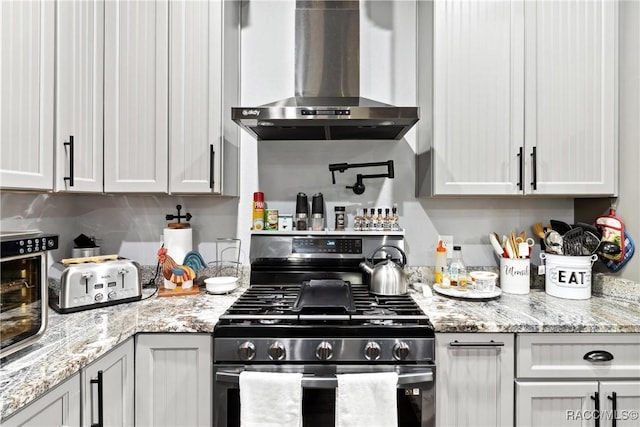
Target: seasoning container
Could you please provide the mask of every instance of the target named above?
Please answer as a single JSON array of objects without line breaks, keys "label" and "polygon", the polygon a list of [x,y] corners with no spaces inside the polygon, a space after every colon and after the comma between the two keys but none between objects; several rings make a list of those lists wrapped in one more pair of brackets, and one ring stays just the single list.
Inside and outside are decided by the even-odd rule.
[{"label": "seasoning container", "polygon": [[447,267],[447,252],[442,240],[439,240],[438,245],[436,249],[435,260],[435,275],[434,279],[436,284],[442,284],[442,278],[444,271]]},{"label": "seasoning container", "polygon": [[278,229],[282,231],[288,231],[293,229],[293,218],[292,214],[279,214],[278,219]]},{"label": "seasoning container", "polygon": [[266,219],[264,229],[267,230],[278,230],[278,228],[279,214],[277,209],[265,209],[265,217]]},{"label": "seasoning container", "polygon": [[345,230],[345,226],[346,222],[345,217],[345,207],[343,206],[337,206],[334,208],[335,214],[335,230],[337,231],[341,231]]},{"label": "seasoning container", "polygon": [[252,223],[252,230],[263,230],[264,228],[265,209],[264,194],[263,192],[254,192],[253,197]]},{"label": "seasoning container", "polygon": [[453,255],[451,261],[449,265],[449,274],[452,286],[458,286],[458,290],[466,290],[466,286],[468,279],[466,268],[462,257],[461,246],[453,246]]},{"label": "seasoning container", "polygon": [[296,214],[295,212],[296,228],[298,230],[307,230],[308,224],[308,215],[309,211],[307,194],[301,192],[297,194],[296,203]]}]

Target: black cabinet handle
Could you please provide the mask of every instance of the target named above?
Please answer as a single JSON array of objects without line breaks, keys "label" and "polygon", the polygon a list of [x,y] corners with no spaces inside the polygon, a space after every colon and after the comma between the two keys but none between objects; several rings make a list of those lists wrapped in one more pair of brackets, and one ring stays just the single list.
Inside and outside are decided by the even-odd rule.
[{"label": "black cabinet handle", "polygon": [[584,355],[583,359],[590,362],[604,362],[613,360],[614,356],[610,352],[602,350],[595,350],[589,352]]},{"label": "black cabinet handle", "polygon": [[600,410],[599,393],[595,391],[595,396],[591,396],[591,399],[594,400],[595,404],[595,414],[594,412],[595,427],[600,427]]},{"label": "black cabinet handle", "polygon": [[62,143],[66,146],[69,146],[69,156],[70,162],[69,171],[70,175],[64,177],[64,181],[68,181],[70,187],[74,187],[74,137],[72,134],[69,138],[69,142]]},{"label": "black cabinet handle", "polygon": [[496,342],[492,340],[488,342],[460,342],[456,340],[452,342],[450,342],[449,346],[454,347],[502,347],[504,346],[504,342]]},{"label": "black cabinet handle", "polygon": [[210,143],[210,171],[209,169],[210,175],[210,182],[209,184],[210,188],[214,188],[214,168],[215,154],[214,145]]},{"label": "black cabinet handle", "polygon": [[104,410],[103,405],[103,372],[101,369],[97,374],[97,379],[91,379],[89,384],[97,384],[98,388],[98,423],[91,423],[91,427],[104,427],[104,421],[103,414]]},{"label": "black cabinet handle", "polygon": [[612,420],[612,427],[616,427],[617,423],[617,417],[616,419],[617,409],[617,394],[616,392],[612,392],[611,396],[607,396],[608,399],[612,401],[612,411],[613,415]]},{"label": "black cabinet handle", "polygon": [[524,159],[523,152],[524,148],[521,146],[519,149],[518,155],[519,161],[519,176],[517,185],[519,190],[523,190],[523,177],[524,165],[523,166]]},{"label": "black cabinet handle", "polygon": [[531,185],[533,189],[533,190],[537,190],[537,154],[535,145],[532,149],[531,158],[532,156],[532,180]]}]

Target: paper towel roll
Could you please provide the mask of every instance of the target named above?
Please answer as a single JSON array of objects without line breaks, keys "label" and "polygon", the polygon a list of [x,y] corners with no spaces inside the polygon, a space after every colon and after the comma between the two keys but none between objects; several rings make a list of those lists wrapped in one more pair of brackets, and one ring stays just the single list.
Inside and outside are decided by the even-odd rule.
[{"label": "paper towel roll", "polygon": [[192,250],[192,228],[186,228],[180,229],[164,228],[164,244],[168,254],[178,264],[182,264],[185,258],[185,255]]}]

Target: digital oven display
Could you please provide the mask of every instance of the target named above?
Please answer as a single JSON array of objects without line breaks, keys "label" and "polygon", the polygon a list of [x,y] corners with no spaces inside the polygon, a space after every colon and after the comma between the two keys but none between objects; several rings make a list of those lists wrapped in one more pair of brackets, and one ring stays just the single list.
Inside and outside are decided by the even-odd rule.
[{"label": "digital oven display", "polygon": [[292,253],[313,254],[331,253],[334,254],[362,254],[362,239],[358,238],[294,238],[292,244]]}]

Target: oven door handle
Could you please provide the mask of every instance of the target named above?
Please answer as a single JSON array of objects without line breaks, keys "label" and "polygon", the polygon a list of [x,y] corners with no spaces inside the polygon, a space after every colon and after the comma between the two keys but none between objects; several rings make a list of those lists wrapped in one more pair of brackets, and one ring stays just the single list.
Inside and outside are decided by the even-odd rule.
[{"label": "oven door handle", "polygon": [[[303,376],[302,381],[302,388],[319,389],[333,389],[338,387],[338,380],[336,376],[330,377]],[[433,372],[422,372],[418,373],[398,374],[398,386],[403,386],[416,384],[433,382]],[[240,373],[230,372],[216,372],[216,381],[225,383],[238,384],[239,382]]]}]

